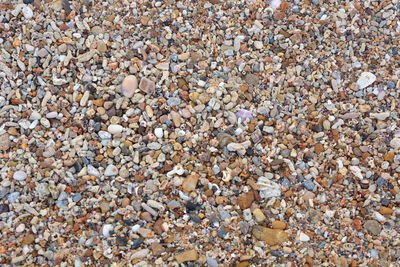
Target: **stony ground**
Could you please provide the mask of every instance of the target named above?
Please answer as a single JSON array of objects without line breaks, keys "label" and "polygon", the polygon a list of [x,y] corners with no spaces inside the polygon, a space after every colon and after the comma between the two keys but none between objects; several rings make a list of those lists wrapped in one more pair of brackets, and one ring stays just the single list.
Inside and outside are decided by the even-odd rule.
[{"label": "stony ground", "polygon": [[400,0],[372,1],[303,0],[285,1],[234,0],[174,1],[9,0],[0,2],[0,265],[5,266],[178,266],[400,266],[400,127],[400,55]]}]

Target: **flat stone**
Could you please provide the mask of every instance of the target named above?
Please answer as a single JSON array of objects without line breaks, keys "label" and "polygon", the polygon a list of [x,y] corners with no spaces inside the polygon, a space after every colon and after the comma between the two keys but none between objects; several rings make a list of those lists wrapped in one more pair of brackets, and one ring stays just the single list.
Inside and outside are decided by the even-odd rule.
[{"label": "flat stone", "polygon": [[266,227],[260,226],[255,226],[253,229],[252,233],[255,238],[262,241],[266,242],[268,245],[273,246],[278,245],[289,240],[289,236],[287,233],[282,230],[278,229],[271,229]]},{"label": "flat stone", "polygon": [[163,128],[156,128],[154,131],[155,136],[158,138],[162,138],[164,134]]},{"label": "flat stone", "polygon": [[379,113],[370,113],[370,116],[375,119],[380,120],[385,120],[390,116],[390,112],[383,112]]},{"label": "flat stone", "polygon": [[357,85],[359,86],[359,89],[363,89],[367,87],[376,81],[376,76],[373,74],[369,72],[362,72],[357,81]]},{"label": "flat stone", "polygon": [[27,174],[23,171],[16,171],[13,175],[13,179],[18,181],[22,181],[26,179],[27,178]]},{"label": "flat stone", "polygon": [[140,82],[139,85],[139,89],[148,94],[150,94],[154,93],[155,89],[155,83],[151,80],[145,77],[143,77]]},{"label": "flat stone", "polygon": [[300,232],[299,236],[299,240],[303,242],[308,242],[310,239],[310,237],[304,233],[302,232]]},{"label": "flat stone", "polygon": [[178,263],[179,264],[190,261],[196,261],[198,258],[199,257],[197,251],[193,249],[175,255],[175,258]]},{"label": "flat stone", "polygon": [[378,221],[374,220],[367,220],[364,224],[364,228],[370,233],[373,235],[379,235],[382,229],[382,227],[380,223]]},{"label": "flat stone", "polygon": [[400,138],[398,137],[393,138],[390,142],[390,146],[395,149],[400,149]]},{"label": "flat stone", "polygon": [[4,151],[9,149],[11,141],[10,142],[9,136],[8,134],[4,134],[0,136],[0,151]]},{"label": "flat stone", "polygon": [[253,214],[255,218],[255,219],[258,223],[263,222],[266,218],[266,217],[262,211],[260,211],[262,210],[258,208],[253,210]]},{"label": "flat stone", "polygon": [[197,174],[192,174],[190,175],[184,179],[182,187],[183,187],[183,191],[188,192],[190,192],[196,189],[196,186],[200,176]]},{"label": "flat stone", "polygon": [[279,220],[276,220],[272,222],[271,227],[271,228],[275,229],[279,229],[283,230],[287,228],[287,224],[286,223]]},{"label": "flat stone", "polygon": [[118,170],[115,165],[110,164],[110,166],[109,164],[105,170],[104,175],[107,176],[114,176],[118,174]]},{"label": "flat stone", "polygon": [[250,207],[254,200],[254,193],[252,192],[246,192],[248,193],[243,193],[238,197],[238,201],[237,202],[239,206],[242,210],[246,209]]}]

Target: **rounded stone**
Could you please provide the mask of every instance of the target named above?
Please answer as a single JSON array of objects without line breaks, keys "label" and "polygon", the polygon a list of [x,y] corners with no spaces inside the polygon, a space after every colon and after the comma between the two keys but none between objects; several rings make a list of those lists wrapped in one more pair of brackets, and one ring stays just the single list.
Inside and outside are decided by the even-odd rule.
[{"label": "rounded stone", "polygon": [[135,92],[135,91],[138,87],[138,82],[137,78],[133,75],[126,76],[122,83],[121,90],[121,91],[124,96],[129,98],[133,96]]},{"label": "rounded stone", "polygon": [[162,128],[156,128],[154,131],[155,136],[158,138],[162,138],[164,133]]},{"label": "rounded stone", "polygon": [[123,128],[121,125],[113,124],[112,124],[108,126],[108,132],[112,134],[120,134],[122,132]]},{"label": "rounded stone", "polygon": [[27,178],[27,174],[23,171],[16,171],[13,175],[13,179],[17,180],[18,181],[22,181],[26,179]]}]

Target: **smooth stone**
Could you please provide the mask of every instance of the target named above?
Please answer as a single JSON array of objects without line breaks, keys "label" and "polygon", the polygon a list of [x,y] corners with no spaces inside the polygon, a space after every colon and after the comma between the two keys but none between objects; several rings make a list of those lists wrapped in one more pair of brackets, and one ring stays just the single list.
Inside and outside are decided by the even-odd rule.
[{"label": "smooth stone", "polygon": [[253,214],[255,218],[255,219],[258,223],[263,222],[266,218],[266,217],[262,211],[260,210],[262,209],[257,208],[253,210]]},{"label": "smooth stone", "polygon": [[359,86],[359,89],[363,89],[367,87],[376,81],[376,76],[373,74],[369,72],[362,72],[357,81],[357,85]]},{"label": "smooth stone", "polygon": [[196,189],[196,186],[199,179],[200,178],[198,174],[192,174],[185,178],[185,179],[182,186],[183,187],[183,191],[188,192],[190,192]]},{"label": "smooth stone", "polygon": [[179,264],[190,261],[196,261],[198,258],[198,254],[196,250],[192,249],[192,250],[185,251],[181,253],[175,255],[175,259],[178,263]]},{"label": "smooth stone", "polygon": [[206,261],[209,266],[212,267],[218,267],[219,265],[217,261],[213,258],[207,257]]},{"label": "smooth stone", "polygon": [[111,231],[113,230],[113,226],[110,224],[105,224],[102,229],[102,235],[105,237],[110,237]]},{"label": "smooth stone", "polygon": [[144,258],[149,254],[150,250],[148,249],[144,249],[140,250],[131,255],[130,259],[132,260],[135,259]]},{"label": "smooth stone", "polygon": [[299,240],[303,242],[308,242],[310,239],[310,237],[304,233],[302,232],[300,232],[299,236]]},{"label": "smooth stone", "polygon": [[282,230],[278,229],[271,229],[266,227],[260,226],[255,226],[253,229],[252,233],[255,238],[262,241],[266,242],[268,245],[273,246],[278,245],[289,240],[289,236],[287,233]]},{"label": "smooth stone", "polygon": [[129,98],[133,96],[135,92],[135,91],[138,87],[138,81],[135,75],[130,75],[126,77],[125,77],[122,83],[121,90],[121,91],[124,96]]},{"label": "smooth stone", "polygon": [[370,116],[375,119],[380,120],[385,120],[390,116],[390,112],[383,112],[379,113],[370,113]]},{"label": "smooth stone", "polygon": [[148,144],[147,147],[152,150],[159,150],[161,148],[161,144],[156,142],[152,142]]},{"label": "smooth stone", "polygon": [[181,102],[182,101],[178,98],[174,97],[170,97],[169,99],[168,97],[167,104],[169,106],[173,106],[171,107],[179,105]]},{"label": "smooth stone", "polygon": [[108,132],[112,134],[119,134],[123,131],[123,127],[120,125],[114,124],[112,124],[108,126]]},{"label": "smooth stone", "polygon": [[10,193],[7,197],[7,200],[11,203],[15,203],[18,199],[19,195],[20,197],[20,192],[12,192],[14,193]]},{"label": "smooth stone", "polygon": [[24,15],[25,19],[29,19],[33,17],[33,10],[28,6],[24,6],[22,9],[23,17]]},{"label": "smooth stone", "polygon": [[37,55],[42,58],[46,57],[48,54],[48,53],[47,49],[43,48],[42,48],[38,51]]},{"label": "smooth stone", "polygon": [[375,220],[367,220],[364,224],[364,228],[369,232],[374,235],[379,235],[382,229],[382,227],[380,223]]},{"label": "smooth stone", "polygon": [[42,118],[40,117],[42,117],[40,113],[34,110],[34,112],[33,110],[29,118],[29,119],[33,121],[34,120],[38,120]]},{"label": "smooth stone", "polygon": [[92,165],[88,165],[87,168],[87,174],[91,176],[95,176],[98,177],[100,176],[100,172],[94,167]]},{"label": "smooth stone", "polygon": [[105,170],[104,175],[107,176],[114,176],[118,174],[118,170],[115,165],[110,164],[110,166],[109,164]]},{"label": "smooth stone", "polygon": [[154,93],[155,89],[155,83],[151,80],[145,77],[143,77],[140,82],[139,87],[139,89],[148,94],[150,94]]},{"label": "smooth stone", "polygon": [[46,114],[46,118],[51,119],[56,118],[58,114],[57,112],[53,111],[54,112],[50,112]]},{"label": "smooth stone", "polygon": [[112,135],[108,132],[104,131],[99,131],[98,134],[101,139],[111,139]]},{"label": "smooth stone", "polygon": [[26,179],[27,178],[27,174],[23,171],[16,171],[13,175],[13,179],[17,180],[18,181],[22,181]]},{"label": "smooth stone", "polygon": [[163,138],[164,132],[162,128],[156,128],[154,131],[155,136],[158,138]]},{"label": "smooth stone", "polygon": [[237,203],[242,210],[249,208],[251,208],[250,207],[254,200],[254,193],[252,192],[248,192],[246,193],[242,193],[238,198]]},{"label": "smooth stone", "polygon": [[396,137],[394,138],[390,141],[390,146],[395,149],[399,149],[400,147],[400,138]]}]

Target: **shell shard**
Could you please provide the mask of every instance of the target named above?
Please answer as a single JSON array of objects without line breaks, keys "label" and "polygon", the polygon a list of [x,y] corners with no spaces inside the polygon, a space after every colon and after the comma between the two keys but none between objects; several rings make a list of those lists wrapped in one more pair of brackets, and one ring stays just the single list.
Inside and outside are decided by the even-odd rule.
[{"label": "shell shard", "polygon": [[258,178],[257,184],[259,187],[260,193],[260,197],[264,198],[279,197],[281,194],[280,185],[263,176],[262,176]]}]

